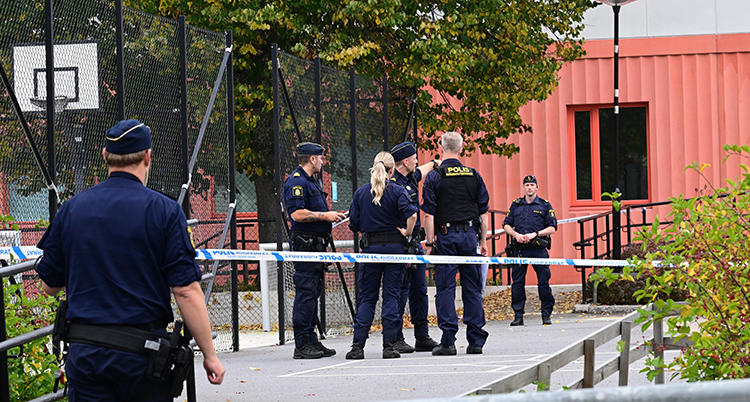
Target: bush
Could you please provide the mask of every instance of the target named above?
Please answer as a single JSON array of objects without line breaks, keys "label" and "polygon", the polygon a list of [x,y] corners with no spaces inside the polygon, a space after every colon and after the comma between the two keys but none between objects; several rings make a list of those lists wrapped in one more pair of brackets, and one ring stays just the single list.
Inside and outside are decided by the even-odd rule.
[{"label": "bush", "polygon": [[[702,173],[710,165],[694,163],[686,169],[694,170],[708,183],[704,189],[709,195],[699,198],[685,199],[681,196],[670,199],[672,211],[669,216],[673,223],[662,228],[658,220],[635,238],[643,243],[644,254],[631,259],[633,267],[624,267],[621,278],[605,268],[598,271],[598,279],[609,284],[619,279],[645,280],[645,287],[635,293],[642,303],[654,301],[657,312],[641,311],[641,317],[636,321],[645,323],[644,329],[656,320],[664,319],[669,311],[678,309],[681,313],[666,319],[668,329],[665,334],[679,339],[688,338],[695,344],[668,365],[659,359],[648,359],[650,377],[660,368],[674,371],[673,378],[678,376],[689,381],[708,381],[750,377],[750,310],[750,263],[750,221],[747,216],[750,211],[750,170],[743,164],[738,165],[745,173],[740,181],[727,180],[728,187],[715,189]],[[689,304],[684,307],[675,305],[673,298],[659,300],[659,294],[671,294],[674,289],[687,289]],[[728,157],[750,158],[750,146],[725,145]]]}]

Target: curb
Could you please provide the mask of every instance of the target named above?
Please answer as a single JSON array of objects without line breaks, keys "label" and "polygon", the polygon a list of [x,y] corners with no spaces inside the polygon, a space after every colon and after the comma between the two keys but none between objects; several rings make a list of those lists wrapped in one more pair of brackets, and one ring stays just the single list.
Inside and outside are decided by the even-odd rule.
[{"label": "curb", "polygon": [[574,313],[595,314],[625,314],[630,313],[637,310],[638,308],[642,308],[644,306],[636,305],[599,305],[581,304],[577,304],[574,308]]}]

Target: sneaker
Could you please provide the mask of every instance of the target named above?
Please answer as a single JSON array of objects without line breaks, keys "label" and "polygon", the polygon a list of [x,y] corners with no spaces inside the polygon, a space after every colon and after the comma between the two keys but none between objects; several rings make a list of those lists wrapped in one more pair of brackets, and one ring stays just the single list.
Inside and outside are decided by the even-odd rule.
[{"label": "sneaker", "polygon": [[294,359],[317,359],[323,357],[324,353],[316,348],[313,344],[307,343],[299,348],[295,348],[293,356]]},{"label": "sneaker", "polygon": [[481,346],[468,346],[466,350],[466,353],[469,354],[481,354],[483,353],[482,348]]},{"label": "sneaker", "polygon": [[522,326],[524,325],[524,321],[522,316],[520,317],[516,317],[510,324],[510,326]]},{"label": "sneaker", "polygon": [[439,343],[432,339],[432,338],[428,336],[424,338],[417,338],[414,349],[418,352],[428,352],[432,351],[435,347],[439,346]]},{"label": "sneaker", "polygon": [[551,325],[551,318],[548,316],[542,316],[542,324],[545,325]]},{"label": "sneaker", "polygon": [[413,347],[406,343],[404,339],[400,339],[395,342],[393,342],[393,349],[394,349],[400,353],[406,353],[404,354],[412,353],[415,351],[414,347]]},{"label": "sneaker", "polygon": [[316,349],[322,352],[323,352],[323,357],[330,357],[336,355],[336,351],[333,349],[328,348],[324,346],[321,342],[317,342],[313,344]]},{"label": "sneaker", "polygon": [[360,343],[353,343],[352,346],[351,350],[346,354],[346,359],[353,359],[355,360],[364,359],[364,354],[363,347],[364,349],[364,344]]},{"label": "sneaker", "polygon": [[441,344],[436,347],[432,350],[432,355],[439,356],[445,356],[456,355],[457,353],[455,346],[456,345],[451,345],[445,346]]},{"label": "sneaker", "polygon": [[383,359],[399,358],[401,357],[399,351],[395,349],[395,343],[389,342],[384,342],[383,345]]}]

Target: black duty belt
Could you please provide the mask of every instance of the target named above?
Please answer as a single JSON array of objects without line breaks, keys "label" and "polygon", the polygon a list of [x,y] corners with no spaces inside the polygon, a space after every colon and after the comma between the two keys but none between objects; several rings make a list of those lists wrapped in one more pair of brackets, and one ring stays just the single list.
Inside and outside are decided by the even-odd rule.
[{"label": "black duty belt", "polygon": [[376,244],[405,244],[405,237],[399,233],[389,232],[366,232],[362,234],[364,241],[371,245]]},{"label": "black duty belt", "polygon": [[70,343],[81,343],[96,346],[111,348],[123,351],[135,353],[148,356],[151,351],[159,350],[160,345],[160,337],[157,333],[132,326],[102,326],[71,323],[68,326],[67,341]]},{"label": "black duty belt", "polygon": [[456,231],[456,232],[460,231],[464,231],[475,230],[474,227],[473,221],[463,221],[459,222],[448,222],[440,225],[441,233],[445,228],[445,231],[452,230]]}]

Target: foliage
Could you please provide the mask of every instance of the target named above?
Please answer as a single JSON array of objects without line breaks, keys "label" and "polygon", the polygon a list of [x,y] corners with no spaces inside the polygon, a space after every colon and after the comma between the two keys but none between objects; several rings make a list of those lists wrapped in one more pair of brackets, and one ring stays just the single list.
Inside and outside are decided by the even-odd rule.
[{"label": "foliage", "polygon": [[[8,363],[11,399],[21,401],[30,400],[52,392],[55,380],[54,374],[59,368],[56,358],[49,348],[51,344],[50,335],[27,343],[20,347],[10,349]],[[25,288],[23,284],[6,285],[7,281],[3,279],[5,302],[6,329],[8,338],[15,337],[52,324],[58,302],[52,297],[40,292],[34,288]]]},{"label": "foliage", "polygon": [[[674,223],[662,227],[657,219],[651,227],[644,230],[636,239],[643,242],[645,248],[654,246],[655,251],[648,251],[644,257],[637,257],[630,260],[634,265],[623,270],[623,278],[631,280],[645,277],[646,287],[636,293],[642,302],[654,301],[658,311],[642,311],[639,322],[645,322],[644,329],[669,311],[678,307],[681,314],[667,319],[668,334],[678,339],[687,338],[695,343],[675,360],[668,363],[655,359],[650,360],[650,376],[661,366],[675,371],[673,377],[679,376],[690,381],[716,380],[750,377],[750,278],[750,222],[747,215],[750,210],[750,176],[747,165],[740,163],[739,168],[745,172],[739,181],[728,180],[725,188],[714,188],[703,173],[710,165],[694,163],[685,169],[695,171],[708,183],[706,189],[710,195],[685,200],[682,196],[670,199],[672,210],[669,217]],[[685,287],[689,291],[688,304],[682,308],[674,304],[674,300],[655,300],[660,292],[670,293],[674,289]],[[750,146],[726,145],[727,157],[750,158]],[[600,279],[610,283],[617,277],[608,270],[600,270]]]},{"label": "foliage", "polygon": [[551,94],[557,84],[557,72],[564,63],[583,55],[581,41],[575,39],[581,33],[583,12],[597,4],[589,0],[512,1],[478,0],[469,2],[397,0],[317,0],[301,2],[246,0],[129,0],[124,3],[140,10],[172,18],[185,14],[189,24],[217,31],[232,29],[235,42],[235,74],[236,130],[239,145],[237,163],[250,174],[268,174],[267,155],[260,154],[255,144],[256,128],[262,129],[270,121],[271,95],[270,46],[277,42],[281,49],[307,59],[319,56],[327,65],[344,70],[355,66],[358,74],[376,78],[386,75],[394,86],[420,89],[417,96],[426,148],[436,149],[436,131],[461,130],[468,138],[469,151],[476,145],[482,153],[510,156],[519,151],[517,145],[504,141],[512,132],[530,133],[532,128],[522,123],[518,109],[532,100],[541,101]]},{"label": "foliage", "polygon": [[616,212],[620,212],[621,207],[623,203],[619,200],[622,195],[621,193],[615,191],[611,193],[607,192],[602,193],[602,200],[607,199],[611,199],[613,208]]}]

